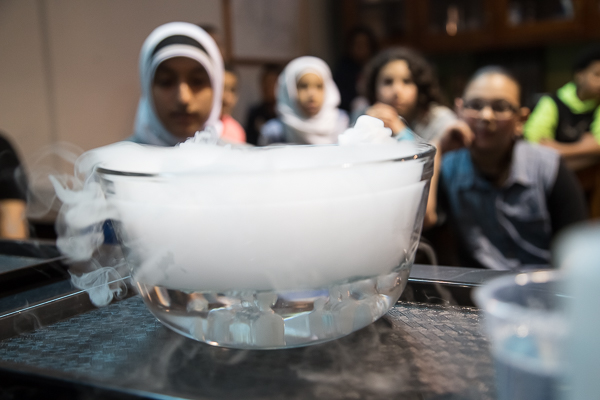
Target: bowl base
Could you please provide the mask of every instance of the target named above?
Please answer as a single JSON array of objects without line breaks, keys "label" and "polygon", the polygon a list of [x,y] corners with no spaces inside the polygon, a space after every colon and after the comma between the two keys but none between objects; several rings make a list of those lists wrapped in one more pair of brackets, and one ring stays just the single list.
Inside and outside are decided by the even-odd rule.
[{"label": "bowl base", "polygon": [[356,280],[316,290],[274,291],[262,291],[248,290],[217,292],[178,290],[136,282],[139,290],[148,308],[164,325],[185,336],[217,346],[244,349],[273,349],[297,347],[315,344],[339,338],[366,326],[383,316],[395,303],[405,288],[411,266],[405,264],[391,274]]}]

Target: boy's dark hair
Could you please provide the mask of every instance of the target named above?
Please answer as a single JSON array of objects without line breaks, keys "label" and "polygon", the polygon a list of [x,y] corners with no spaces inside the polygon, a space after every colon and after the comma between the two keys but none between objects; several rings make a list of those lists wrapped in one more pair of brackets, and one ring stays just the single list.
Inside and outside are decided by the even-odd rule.
[{"label": "boy's dark hair", "polygon": [[518,80],[514,74],[508,69],[502,66],[496,65],[485,66],[480,68],[475,71],[469,80],[466,86],[470,84],[475,80],[481,76],[486,75],[493,74],[497,74],[502,75],[508,78],[514,82],[520,87],[521,86]]},{"label": "boy's dark hair", "polygon": [[585,69],[591,65],[595,61],[600,61],[600,45],[592,45],[585,48],[579,52],[575,58],[573,65],[573,73],[579,72]]},{"label": "boy's dark hair", "polygon": [[267,63],[262,66],[261,77],[261,82],[262,80],[263,82],[267,75],[272,74],[279,76],[282,71],[283,71],[283,67],[279,64],[273,63]]},{"label": "boy's dark hair", "polygon": [[357,36],[363,35],[367,37],[371,51],[371,55],[375,54],[379,49],[379,43],[377,38],[373,30],[366,26],[356,26],[347,33],[346,38],[346,52],[348,53],[353,43]]},{"label": "boy's dark hair", "polygon": [[208,33],[209,35],[218,34],[219,32],[218,28],[215,26],[211,24],[197,24],[197,26],[198,26]]},{"label": "boy's dark hair", "polygon": [[514,74],[508,69],[504,67],[497,65],[490,65],[479,68],[471,77],[465,86],[464,92],[469,87],[471,83],[480,77],[485,75],[496,74],[504,76],[508,78],[516,84],[519,90],[519,97],[521,104],[523,104],[521,84]]},{"label": "boy's dark hair", "polygon": [[224,64],[224,70],[233,74],[237,76],[237,72],[233,64],[234,63],[227,62],[225,63]]},{"label": "boy's dark hair", "polygon": [[412,78],[418,89],[417,109],[423,111],[427,110],[432,102],[440,104],[444,104],[439,84],[433,68],[425,58],[417,52],[411,49],[400,47],[395,47],[383,51],[376,55],[366,66],[364,71],[365,85],[363,92],[371,104],[376,103],[377,93],[377,79],[380,72],[383,67],[390,62],[398,60],[404,60],[408,65]]}]

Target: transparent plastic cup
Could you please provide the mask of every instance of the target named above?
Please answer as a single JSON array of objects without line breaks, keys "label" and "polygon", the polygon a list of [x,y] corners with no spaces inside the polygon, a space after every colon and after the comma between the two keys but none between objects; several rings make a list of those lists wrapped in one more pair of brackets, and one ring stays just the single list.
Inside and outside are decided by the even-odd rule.
[{"label": "transparent plastic cup", "polygon": [[496,278],[474,292],[475,303],[484,311],[484,326],[491,343],[491,349],[495,364],[497,393],[499,400],[547,400],[558,399],[563,388],[562,376],[564,375],[564,349],[567,333],[567,324],[564,313],[565,302],[569,299],[565,295],[560,274],[556,271],[543,270]]},{"label": "transparent plastic cup", "polygon": [[[370,324],[385,314],[396,302],[406,285],[420,236],[433,168],[434,146],[420,143],[402,143],[397,145],[323,146],[295,146],[258,149],[229,154],[226,150],[213,149],[225,160],[220,167],[202,166],[194,170],[164,173],[104,165],[95,170],[108,204],[114,212],[114,227],[132,273],[132,278],[148,308],[164,325],[186,336],[212,345],[248,349],[275,349],[309,345],[339,338]],[[152,149],[158,159],[169,150]],[[248,161],[239,169],[238,158]]]}]

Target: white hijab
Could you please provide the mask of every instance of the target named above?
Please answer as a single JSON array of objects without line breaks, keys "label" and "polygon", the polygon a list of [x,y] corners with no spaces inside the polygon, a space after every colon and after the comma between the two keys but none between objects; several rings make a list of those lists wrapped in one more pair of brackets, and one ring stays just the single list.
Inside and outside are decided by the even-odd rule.
[{"label": "white hijab", "polygon": [[[178,22],[171,22],[158,27],[151,33],[145,41],[140,52],[139,67],[142,94],[139,102],[132,141],[140,143],[164,146],[172,146],[184,140],[173,135],[165,129],[155,112],[152,93],[152,87],[155,71],[159,64],[168,59],[176,57],[187,57],[200,63],[208,73],[213,91],[212,109],[203,129],[213,133],[215,142],[221,134],[222,126],[220,120],[223,86],[223,61],[219,50],[216,44],[209,34],[199,27],[190,23]],[[167,38],[172,38],[172,43],[165,45],[157,46]]]},{"label": "white hijab", "polygon": [[[277,110],[285,127],[287,140],[292,143],[313,144],[327,144],[336,143],[338,135],[348,126],[341,127],[341,132],[339,126],[340,113],[337,107],[340,102],[340,93],[332,78],[331,72],[327,64],[321,59],[305,55],[290,62],[279,76],[277,94]],[[300,78],[307,73],[315,73],[323,79],[324,85],[324,102],[319,113],[312,117],[306,118],[299,109],[297,101],[297,83]]]}]

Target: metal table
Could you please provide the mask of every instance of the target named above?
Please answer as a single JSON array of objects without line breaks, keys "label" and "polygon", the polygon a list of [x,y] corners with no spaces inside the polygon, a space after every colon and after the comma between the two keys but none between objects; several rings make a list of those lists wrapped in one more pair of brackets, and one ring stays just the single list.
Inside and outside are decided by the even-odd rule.
[{"label": "metal table", "polygon": [[[97,309],[87,302],[85,293],[71,288],[50,299],[21,309],[0,313],[0,327],[14,325],[15,318],[28,314],[34,322],[54,308],[55,313],[43,323],[26,325],[20,329],[5,329],[5,338],[0,343],[0,398],[36,399],[41,398],[122,399],[156,398],[227,399],[494,399],[493,367],[487,341],[481,330],[479,312],[473,307],[455,305],[473,288],[497,273],[488,271],[415,265],[404,298],[377,322],[344,338],[313,346],[284,350],[254,351],[217,348],[185,338],[167,329],[152,316],[137,295]],[[441,304],[416,303],[423,300]],[[71,310],[60,315],[55,310]]]}]

